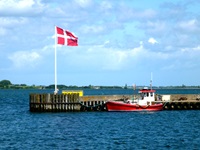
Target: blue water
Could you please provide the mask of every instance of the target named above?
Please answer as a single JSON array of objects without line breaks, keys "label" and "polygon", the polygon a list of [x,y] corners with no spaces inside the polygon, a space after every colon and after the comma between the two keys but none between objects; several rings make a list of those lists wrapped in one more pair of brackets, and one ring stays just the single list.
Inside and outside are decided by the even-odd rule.
[{"label": "blue water", "polygon": [[[131,94],[137,94],[138,92],[138,90],[128,89],[101,89],[97,90],[91,89],[88,89],[84,90],[84,95],[109,95],[116,94],[120,95]],[[156,89],[156,93],[159,94],[200,94],[200,88],[198,89]]]},{"label": "blue water", "polygon": [[[172,149],[200,149],[200,110],[176,111],[142,112],[79,112],[57,113],[33,113],[29,112],[29,93],[43,93],[51,91],[37,90],[0,90],[0,139],[0,149],[70,149],[74,149],[78,150],[87,149],[100,149],[98,150],[107,149],[146,149],[161,149],[165,150]],[[106,91],[104,90],[83,91],[84,93],[97,95]],[[117,92],[113,90],[110,90],[111,95],[112,94]],[[109,90],[106,90],[107,94],[109,94]],[[122,91],[117,91],[122,94]]]}]

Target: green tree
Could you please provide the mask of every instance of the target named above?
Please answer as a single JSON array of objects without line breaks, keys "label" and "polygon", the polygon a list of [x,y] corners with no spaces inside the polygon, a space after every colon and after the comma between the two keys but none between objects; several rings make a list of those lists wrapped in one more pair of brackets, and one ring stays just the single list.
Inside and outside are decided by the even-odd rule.
[{"label": "green tree", "polygon": [[13,84],[8,80],[2,80],[1,82],[0,80],[0,85],[4,86],[8,86]]}]

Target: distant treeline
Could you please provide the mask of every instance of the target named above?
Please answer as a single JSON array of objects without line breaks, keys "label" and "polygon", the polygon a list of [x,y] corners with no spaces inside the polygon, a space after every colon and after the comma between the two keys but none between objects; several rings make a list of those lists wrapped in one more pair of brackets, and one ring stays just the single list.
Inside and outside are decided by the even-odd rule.
[{"label": "distant treeline", "polygon": [[[43,85],[33,85],[19,84],[13,84],[8,80],[3,80],[1,81],[0,82],[0,89],[54,89],[55,87],[55,85],[53,84],[47,86]],[[93,86],[95,85],[82,86],[68,85],[70,86],[62,85],[57,85],[57,88],[60,89],[133,89],[133,86],[127,86],[127,84],[124,85],[126,86]],[[177,89],[181,88],[181,89],[185,88],[192,89],[196,88],[200,88],[200,86],[190,86],[182,85],[180,86],[154,86],[151,88],[156,89]],[[137,86],[136,89],[140,89],[146,86]]]}]

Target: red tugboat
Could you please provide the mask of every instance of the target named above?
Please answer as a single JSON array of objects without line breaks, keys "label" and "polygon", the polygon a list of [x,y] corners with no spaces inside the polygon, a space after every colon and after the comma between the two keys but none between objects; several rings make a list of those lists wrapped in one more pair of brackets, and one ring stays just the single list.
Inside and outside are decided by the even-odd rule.
[{"label": "red tugboat", "polygon": [[120,101],[110,101],[106,102],[106,107],[108,111],[159,111],[163,109],[163,104],[161,103],[157,103],[155,97],[155,90],[150,89],[146,88],[139,90],[140,96],[140,98],[133,100],[129,100],[118,102]]}]

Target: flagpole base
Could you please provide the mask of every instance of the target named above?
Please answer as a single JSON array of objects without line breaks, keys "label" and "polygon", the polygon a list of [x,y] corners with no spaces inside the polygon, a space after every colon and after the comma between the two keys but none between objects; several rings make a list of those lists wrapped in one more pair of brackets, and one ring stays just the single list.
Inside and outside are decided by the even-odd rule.
[{"label": "flagpole base", "polygon": [[54,95],[58,94],[59,89],[57,89],[54,91]]}]

